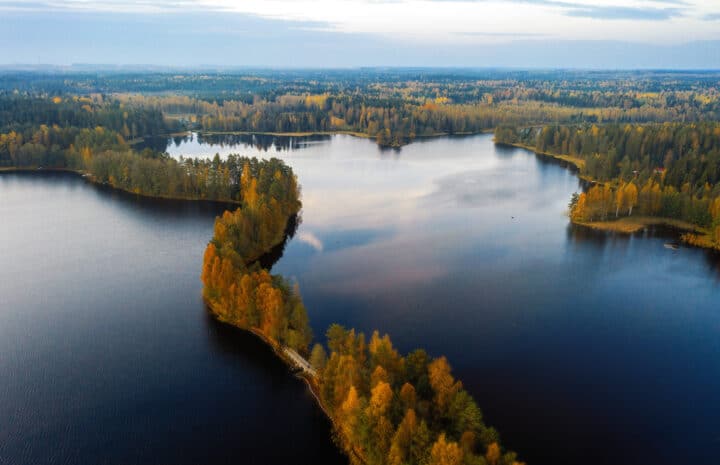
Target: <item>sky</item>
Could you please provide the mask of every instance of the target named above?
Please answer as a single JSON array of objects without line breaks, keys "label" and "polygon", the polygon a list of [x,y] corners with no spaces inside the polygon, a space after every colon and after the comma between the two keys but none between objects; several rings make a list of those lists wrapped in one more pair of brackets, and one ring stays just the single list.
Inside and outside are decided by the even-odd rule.
[{"label": "sky", "polygon": [[118,64],[148,64],[165,66],[288,67],[431,66],[549,68],[720,68],[720,0],[132,0],[128,1],[110,0],[0,0],[0,64],[40,64],[69,65],[75,63]]}]

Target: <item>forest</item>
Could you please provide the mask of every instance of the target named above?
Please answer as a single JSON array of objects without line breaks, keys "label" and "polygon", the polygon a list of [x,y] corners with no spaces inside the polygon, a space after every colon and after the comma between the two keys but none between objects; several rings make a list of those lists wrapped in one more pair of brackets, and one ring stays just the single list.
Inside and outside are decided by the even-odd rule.
[{"label": "forest", "polygon": [[[720,127],[716,122],[720,116],[717,82],[713,73],[630,72],[620,73],[568,72],[558,77],[557,72],[473,71],[451,72],[412,70],[383,71],[370,69],[355,73],[339,71],[302,71],[238,73],[178,74],[77,73],[68,75],[10,74],[0,76],[0,167],[61,168],[79,171],[99,182],[142,195],[240,201],[241,163],[237,157],[220,160],[171,159],[161,147],[134,149],[143,139],[172,134],[191,129],[206,134],[259,133],[345,133],[374,138],[379,146],[399,147],[420,137],[494,130],[496,142],[519,145],[575,161],[584,177],[599,184],[571,200],[571,216],[574,222],[596,222],[634,214],[679,220],[701,228],[707,246],[720,247],[720,222],[719,213]],[[78,92],[69,95],[57,81]],[[694,243],[703,242],[697,237],[687,236]],[[259,173],[259,183],[269,182]]]},{"label": "forest", "polygon": [[574,197],[570,203],[571,219],[576,222],[602,221],[634,214],[680,220],[707,230],[704,240],[694,233],[686,236],[689,242],[720,249],[720,124],[704,122],[687,124],[670,123],[654,124],[597,125],[593,124],[562,126],[557,125],[532,128],[499,127],[495,134],[496,143],[526,146],[540,153],[571,157],[580,168],[581,174],[591,180],[593,185],[586,191]]},{"label": "forest", "polygon": [[185,94],[156,96],[122,93],[117,95],[123,102],[156,109],[169,117],[188,123],[196,130],[210,132],[249,132],[290,133],[347,132],[374,138],[380,146],[399,147],[417,138],[446,134],[480,133],[504,124],[524,126],[553,122],[568,124],[587,122],[596,123],[694,121],[718,117],[717,89],[691,80],[686,91],[674,86],[674,91],[661,91],[651,85],[633,87],[617,77],[613,80],[581,80],[569,82],[502,79],[477,81],[449,80],[437,77],[438,81],[406,80],[358,83],[359,88],[344,87],[339,84],[308,88],[303,92],[296,86],[279,83],[275,92],[254,95],[252,99],[225,96],[213,99],[204,99]]},{"label": "forest", "polygon": [[128,137],[146,137],[168,132],[169,128],[161,113],[153,109],[129,108],[116,101],[107,100],[100,96],[77,98],[43,98],[11,96],[0,100],[0,119],[2,130],[0,134],[0,168],[65,169],[80,172],[96,182],[141,195],[161,197],[230,201],[240,202],[240,183],[243,165],[252,171],[263,189],[275,189],[270,173],[288,170],[276,160],[262,162],[256,159],[245,160],[233,155],[224,159],[174,159],[162,153],[148,149],[138,152],[128,141]]},{"label": "forest", "polygon": [[453,377],[449,363],[445,357],[433,358],[420,348],[402,357],[394,347],[388,335],[380,336],[376,330],[367,341],[364,335],[333,324],[326,332],[329,357],[324,347],[318,344],[313,347],[310,361],[319,373],[320,396],[324,407],[331,413],[336,429],[336,442],[350,455],[352,463],[399,465],[412,464],[445,465],[449,464],[506,465],[519,465],[516,454],[502,450],[497,431],[484,424],[481,410],[459,381]]},{"label": "forest", "polygon": [[[19,71],[0,74],[0,132],[26,130],[39,125],[88,128],[90,122],[114,131],[130,142],[140,137],[191,129],[211,133],[251,132],[274,133],[324,133],[345,132],[372,138],[381,146],[399,147],[421,137],[490,131],[501,125],[524,127],[548,124],[601,124],[671,122],[686,123],[720,119],[717,75],[709,72],[641,72],[535,71],[451,69],[412,69],[304,70],[288,71],[266,70],[187,72],[85,70],[81,68],[53,74]],[[23,133],[25,141],[33,134]]]},{"label": "forest", "polygon": [[253,172],[247,160],[243,166],[240,181],[240,193],[241,207],[232,212],[227,210],[216,219],[213,237],[205,252],[201,279],[204,285],[203,296],[214,313],[222,320],[244,329],[253,330],[263,335],[271,344],[289,347],[302,354],[307,354],[312,335],[306,311],[297,289],[292,287],[280,276],[274,276],[260,266],[259,259],[272,248],[283,241],[290,221],[300,211],[299,189],[292,171],[278,159],[267,162],[261,162],[259,170]]}]

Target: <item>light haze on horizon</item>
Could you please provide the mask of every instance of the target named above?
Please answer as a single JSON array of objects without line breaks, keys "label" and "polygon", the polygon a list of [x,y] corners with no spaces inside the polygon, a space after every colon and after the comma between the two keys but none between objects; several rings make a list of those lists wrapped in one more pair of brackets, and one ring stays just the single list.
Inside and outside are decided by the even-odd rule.
[{"label": "light haze on horizon", "polygon": [[0,46],[4,51],[0,64],[40,64],[67,65],[75,63],[144,64],[191,67],[204,65],[296,67],[411,66],[633,68],[720,68],[720,0],[502,0],[243,0],[160,0],[124,1],[62,0],[54,1],[0,0]]}]

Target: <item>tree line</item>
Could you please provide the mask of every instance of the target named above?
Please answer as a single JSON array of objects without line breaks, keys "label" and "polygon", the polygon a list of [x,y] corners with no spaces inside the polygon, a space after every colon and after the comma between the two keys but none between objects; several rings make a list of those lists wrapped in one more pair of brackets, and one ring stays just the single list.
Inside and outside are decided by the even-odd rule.
[{"label": "tree line", "polygon": [[131,107],[113,99],[107,99],[100,95],[86,96],[55,96],[0,94],[0,167],[46,167],[80,169],[88,168],[89,152],[95,154],[110,150],[119,151],[130,151],[129,140],[140,137],[151,136],[167,132],[170,128],[159,110],[151,108]]},{"label": "tree line", "polygon": [[685,124],[673,123],[634,125],[557,125],[532,128],[499,127],[495,133],[495,142],[528,146],[539,152],[573,157],[582,161],[582,174],[601,183],[591,187],[588,191],[573,198],[570,204],[572,218],[576,221],[606,220],[613,217],[632,215],[634,206],[639,214],[677,219],[708,229],[714,247],[720,247],[720,124],[707,122]]},{"label": "tree line", "polygon": [[50,96],[42,94],[13,94],[0,92],[0,132],[5,133],[12,131],[23,134],[26,140],[30,139],[28,131],[34,131],[41,126],[49,127],[58,126],[64,128],[94,128],[99,126],[116,132],[126,139],[166,133],[170,129],[161,112],[157,108],[127,105],[116,99],[97,94],[83,95],[62,95]]},{"label": "tree line", "polygon": [[159,109],[166,115],[202,131],[221,132],[354,132],[374,138],[379,145],[396,147],[410,142],[416,138],[444,134],[476,133],[503,125],[529,125],[556,122],[565,124],[589,122],[593,123],[698,121],[720,115],[716,89],[703,87],[696,83],[689,89],[671,88],[661,92],[652,83],[642,86],[627,80],[614,79],[600,80],[591,79],[568,82],[535,79],[527,81],[517,79],[472,81],[460,76],[437,76],[437,80],[423,80],[420,75],[406,81],[397,76],[384,81],[362,81],[351,87],[352,80],[333,81],[326,78],[311,86],[304,82],[277,80],[271,90],[251,96],[226,94],[197,98],[187,95],[146,96],[134,94],[117,95],[124,103]]}]

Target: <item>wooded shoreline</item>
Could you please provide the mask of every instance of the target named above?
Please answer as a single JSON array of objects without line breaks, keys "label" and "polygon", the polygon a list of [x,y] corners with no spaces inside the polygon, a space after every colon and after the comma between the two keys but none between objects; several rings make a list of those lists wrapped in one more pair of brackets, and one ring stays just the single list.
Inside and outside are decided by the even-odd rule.
[{"label": "wooded shoreline", "polygon": [[0,167],[0,175],[4,173],[36,173],[40,172],[57,173],[63,173],[76,175],[89,182],[97,186],[112,189],[126,194],[149,199],[170,200],[194,202],[207,202],[211,203],[232,205],[236,206],[241,204],[241,201],[230,199],[212,199],[188,196],[153,194],[132,191],[121,187],[112,185],[107,182],[99,180],[89,172],[68,168],[46,167]]},{"label": "wooded shoreline", "polygon": [[[372,134],[347,130],[317,131],[278,132],[248,131],[221,131],[203,130],[199,130],[190,130],[184,132],[165,134],[160,134],[156,137],[182,137],[194,133],[203,136],[244,135],[271,136],[276,137],[304,137],[323,136],[346,135],[371,140],[375,138]],[[392,145],[378,144],[379,147],[387,149],[398,149],[404,146],[409,145],[418,140],[425,140],[444,137],[463,136],[468,136],[494,133],[495,127],[478,131],[454,132],[441,132],[430,134],[416,135],[413,140],[410,140],[398,145]],[[129,142],[130,146],[145,141],[141,138]]]},{"label": "wooded shoreline", "polygon": [[[321,399],[319,381],[317,377],[310,374],[297,364],[286,354],[285,350],[290,348],[272,340],[260,331],[254,328],[241,328],[223,316],[212,302],[204,298],[204,301],[209,312],[216,320],[239,330],[248,332],[256,337],[268,346],[274,353],[288,368],[298,370],[295,375],[305,382],[317,405],[329,421],[334,429],[340,428]],[[360,455],[355,453],[355,458],[362,463],[366,463]],[[307,360],[303,358],[305,363],[310,364]]]},{"label": "wooded shoreline", "polygon": [[[684,243],[691,246],[714,251],[720,250],[711,238],[711,232],[707,229],[689,222],[673,218],[658,216],[646,216],[642,215],[622,217],[614,220],[594,221],[577,221],[569,215],[571,223],[575,225],[599,231],[614,232],[624,234],[633,234],[652,226],[664,226],[677,231],[680,235],[679,239]],[[589,176],[582,174],[582,170],[585,166],[585,161],[581,158],[558,154],[546,151],[539,151],[534,147],[518,142],[496,142],[497,144],[527,150],[539,155],[568,163],[576,170],[579,179],[599,185],[603,185],[603,183]]]}]

